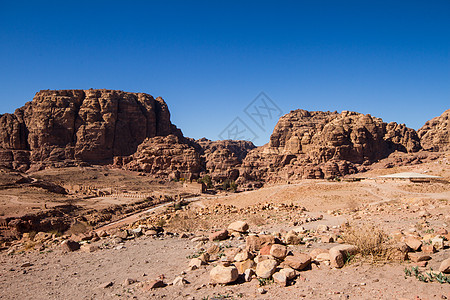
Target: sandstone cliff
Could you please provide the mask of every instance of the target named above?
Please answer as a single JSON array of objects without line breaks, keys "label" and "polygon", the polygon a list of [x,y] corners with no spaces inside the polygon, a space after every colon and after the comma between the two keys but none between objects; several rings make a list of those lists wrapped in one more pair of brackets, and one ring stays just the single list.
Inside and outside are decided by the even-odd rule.
[{"label": "sandstone cliff", "polygon": [[56,91],[46,90],[38,92],[32,101],[27,103],[13,114],[5,114],[0,116],[0,164],[7,167],[23,170],[29,169],[30,165],[38,166],[42,164],[48,165],[71,161],[80,161],[98,163],[111,162],[114,156],[123,156],[133,154],[139,145],[147,138],[172,134],[181,135],[180,131],[170,122],[170,114],[166,104],[162,98],[155,98],[145,93],[130,93],[112,90],[94,90],[62,90]]},{"label": "sandstone cliff", "polygon": [[433,151],[450,151],[450,109],[448,109],[440,116],[434,118],[426,122],[424,126],[417,131],[420,137],[422,146],[425,149]]},{"label": "sandstone cliff", "polygon": [[419,137],[415,131],[402,124],[393,123],[385,123],[381,119],[359,113],[345,111],[341,113],[333,112],[311,112],[303,110],[295,110],[281,117],[274,130],[267,145],[251,151],[243,161],[240,181],[285,181],[306,178],[330,178],[357,172],[359,166],[368,165],[387,156],[394,151],[415,152],[421,149]]}]

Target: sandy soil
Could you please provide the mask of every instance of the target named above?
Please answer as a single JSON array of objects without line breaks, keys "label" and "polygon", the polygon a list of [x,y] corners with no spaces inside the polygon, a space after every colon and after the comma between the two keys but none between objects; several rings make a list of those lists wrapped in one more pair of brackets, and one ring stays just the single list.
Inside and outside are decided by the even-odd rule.
[{"label": "sandy soil", "polygon": [[[139,282],[155,279],[164,274],[165,283],[170,283],[187,269],[189,256],[199,251],[199,247],[206,249],[212,242],[202,245],[179,236],[166,234],[160,237],[144,236],[118,244],[114,237],[107,237],[95,242],[101,249],[91,253],[78,252],[62,253],[59,247],[8,255],[4,251],[0,255],[0,299],[163,299],[372,299],[450,299],[450,284],[424,283],[412,277],[404,278],[404,268],[415,265],[409,262],[372,264],[363,260],[357,260],[341,269],[331,269],[323,264],[304,271],[289,287],[282,287],[274,283],[264,286],[266,294],[259,294],[259,282],[255,280],[222,286],[209,284],[209,272],[215,263],[187,272],[183,276],[190,283],[184,286],[170,286],[145,292]],[[205,198],[190,204],[182,210],[174,213],[189,227],[182,228],[176,220],[165,225],[168,231],[181,232],[190,229],[189,237],[207,235],[212,228],[225,228],[230,222],[240,219],[249,221],[251,233],[277,232],[294,228],[293,221],[323,215],[323,219],[302,223],[306,229],[315,229],[320,223],[335,227],[346,221],[356,225],[370,223],[391,232],[399,229],[406,230],[413,228],[423,234],[428,231],[444,228],[450,231],[450,186],[441,183],[425,184],[413,184],[406,182],[378,182],[369,180],[361,182],[304,181],[298,184],[273,186],[254,191]],[[438,269],[440,262],[450,256],[450,249],[446,248],[434,254],[428,266],[420,270]],[[291,203],[307,209],[301,211],[277,208],[262,210],[256,214],[260,220],[255,223],[255,209],[268,203],[274,206]],[[290,246],[290,249],[307,253],[313,248],[329,248],[336,244],[315,241],[308,247],[304,245]],[[224,247],[244,247],[245,240],[236,238],[217,243]],[[150,218],[168,214],[167,206],[148,212]],[[236,207],[215,213],[218,203],[223,207]],[[424,223],[421,215],[424,210],[431,214]],[[126,278],[135,279],[138,283],[124,284]],[[209,208],[209,212],[198,216],[198,212]],[[101,286],[110,281],[113,285],[105,288]],[[207,225],[202,231],[200,224]]]}]

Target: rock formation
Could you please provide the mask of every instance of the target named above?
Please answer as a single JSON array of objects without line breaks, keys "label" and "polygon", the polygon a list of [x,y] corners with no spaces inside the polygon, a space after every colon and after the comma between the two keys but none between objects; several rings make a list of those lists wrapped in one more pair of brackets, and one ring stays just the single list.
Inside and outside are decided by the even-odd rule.
[{"label": "rock formation", "polygon": [[138,145],[147,138],[172,134],[181,135],[180,131],[170,122],[170,114],[166,104],[162,98],[155,98],[145,93],[130,93],[112,90],[94,90],[62,90],[56,91],[46,90],[38,92],[32,101],[27,103],[13,114],[5,114],[0,116],[0,164],[15,169],[26,170],[32,165],[59,163],[73,160],[96,163],[111,162],[114,156],[122,156],[134,154]]},{"label": "rock formation", "polygon": [[116,157],[114,163],[117,166],[123,167],[130,170],[143,172],[153,174],[165,179],[178,179],[183,178],[189,180],[200,178],[200,174],[204,169],[204,163],[196,149],[190,145],[184,138],[173,135],[169,135],[164,137],[160,136],[147,139],[139,145],[135,154],[127,157]]},{"label": "rock formation", "polygon": [[196,142],[201,148],[203,158],[205,162],[205,168],[208,173],[214,182],[222,182],[226,180],[236,180],[239,176],[239,167],[249,151],[255,148],[254,143],[247,141],[235,141],[231,140],[215,141],[211,141],[204,138],[196,141]]},{"label": "rock formation", "polygon": [[450,151],[450,109],[448,109],[440,116],[434,118],[426,122],[424,126],[418,130],[418,134],[421,140],[422,147],[427,150],[436,151]]},{"label": "rock formation", "polygon": [[381,119],[359,113],[344,111],[340,114],[336,112],[311,112],[303,110],[295,110],[281,117],[274,130],[267,145],[251,151],[244,160],[241,169],[241,181],[272,181],[308,178],[331,178],[357,172],[360,165],[368,165],[387,156],[394,151],[415,152],[421,149],[419,138],[416,132],[402,124],[393,123],[385,123]]}]

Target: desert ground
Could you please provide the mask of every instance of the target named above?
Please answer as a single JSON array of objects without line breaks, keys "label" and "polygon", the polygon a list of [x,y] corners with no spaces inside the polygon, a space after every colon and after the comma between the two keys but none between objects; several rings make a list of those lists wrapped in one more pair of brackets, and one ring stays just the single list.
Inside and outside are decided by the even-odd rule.
[{"label": "desert ground", "polygon": [[[441,262],[450,257],[448,234],[450,218],[450,186],[446,181],[449,177],[448,167],[438,162],[426,164],[364,173],[364,181],[350,181],[304,180],[290,184],[270,185],[257,190],[234,193],[222,192],[213,195],[205,194],[183,200],[164,203],[95,228],[96,239],[80,234],[44,237],[40,240],[28,236],[0,253],[0,299],[246,299],[448,299],[450,295],[450,283],[426,282],[404,271],[416,268],[422,274],[439,269]],[[400,260],[381,254],[374,256],[358,254],[347,260],[342,268],[333,268],[328,260],[314,259],[285,284],[270,280],[258,280],[255,276],[247,282],[243,275],[230,284],[215,284],[210,277],[210,271],[218,264],[229,264],[228,258],[245,251],[248,237],[256,235],[271,235],[279,238],[289,252],[310,254],[315,249],[327,250],[350,240],[349,231],[359,238],[366,236],[364,243],[370,243],[371,233],[370,228],[378,230],[388,237],[386,243],[401,242],[411,236],[422,242],[424,248],[432,238],[442,236],[442,245],[436,242],[426,261]],[[405,170],[442,176],[443,180],[436,182],[413,183],[408,181],[381,180],[376,177],[381,174],[400,172]],[[211,233],[225,229],[234,221],[245,221],[249,226],[248,232],[231,234],[228,238],[215,241],[209,239]],[[86,179],[80,177],[75,180],[87,184],[95,175],[115,185],[125,179],[116,171],[90,171]],[[171,187],[150,183],[146,186],[138,185],[134,179],[142,177],[135,173],[127,183],[135,190],[174,191]],[[70,169],[66,174],[54,171],[32,174],[33,178],[49,180],[56,175],[62,183],[70,177]],[[81,250],[68,251],[60,243],[69,237],[82,243]],[[191,266],[194,258],[205,252],[212,252],[208,260],[195,267]],[[285,242],[285,237],[292,229],[299,233],[300,242],[291,244]],[[83,200],[92,208],[103,204],[95,198]],[[4,189],[3,194],[13,198],[18,191]],[[164,287],[152,288],[155,282],[163,283]],[[425,255],[425,249],[414,252],[420,256]],[[253,255],[265,256],[259,249]],[[368,247],[383,247],[380,243]]]}]

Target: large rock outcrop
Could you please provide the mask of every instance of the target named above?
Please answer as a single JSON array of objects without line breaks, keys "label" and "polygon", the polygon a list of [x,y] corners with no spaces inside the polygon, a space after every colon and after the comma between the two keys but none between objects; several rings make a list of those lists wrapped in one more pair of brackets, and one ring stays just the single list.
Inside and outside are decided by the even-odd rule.
[{"label": "large rock outcrop", "polygon": [[434,118],[426,122],[424,126],[418,130],[418,134],[420,138],[423,149],[434,151],[450,151],[450,109],[448,109],[440,116]]},{"label": "large rock outcrop", "polygon": [[145,93],[131,93],[113,90],[92,90],[46,90],[38,92],[31,102],[26,103],[24,107],[17,109],[14,114],[5,114],[0,116],[0,164],[7,167],[23,170],[29,169],[30,165],[51,164],[58,164],[69,161],[80,161],[98,163],[111,162],[115,156],[133,155],[139,145],[147,138],[172,134],[181,135],[180,131],[170,122],[170,114],[166,104],[162,98],[155,98]]},{"label": "large rock outcrop", "polygon": [[295,110],[281,117],[272,134],[269,143],[250,152],[244,160],[241,169],[241,181],[285,181],[306,178],[330,178],[357,172],[360,165],[368,165],[387,156],[394,151],[415,152],[421,149],[419,138],[416,132],[402,124],[393,123],[385,123],[381,119],[359,113],[344,111],[340,114],[336,112],[311,112],[303,110]]},{"label": "large rock outcrop", "polygon": [[189,180],[197,179],[205,169],[204,162],[199,153],[185,138],[174,135],[169,135],[164,137],[160,136],[146,139],[143,143],[139,145],[137,150],[133,155],[126,157],[116,157],[114,161],[114,165],[130,170],[148,173],[164,179],[178,179],[183,178]]},{"label": "large rock outcrop", "polygon": [[249,151],[255,148],[254,144],[249,141],[240,141],[229,140],[213,141],[204,138],[196,141],[196,142],[201,148],[202,156],[205,162],[205,168],[207,172],[215,182],[222,182],[228,180],[236,180],[239,176],[239,167]]}]

